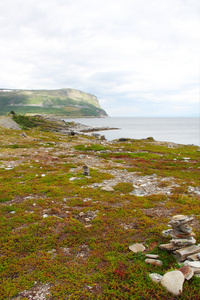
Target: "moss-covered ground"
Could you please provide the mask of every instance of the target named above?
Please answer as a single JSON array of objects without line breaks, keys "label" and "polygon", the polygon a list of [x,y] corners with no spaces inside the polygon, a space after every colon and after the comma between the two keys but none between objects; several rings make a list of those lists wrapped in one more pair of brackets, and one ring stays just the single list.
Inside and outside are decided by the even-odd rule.
[{"label": "moss-covered ground", "polygon": [[[44,299],[164,299],[199,299],[200,278],[195,277],[184,283],[183,293],[178,297],[171,295],[159,284],[153,283],[149,277],[149,273],[158,273],[162,275],[168,271],[179,267],[174,257],[170,253],[159,250],[159,244],[168,242],[169,238],[164,238],[161,233],[167,226],[170,217],[176,214],[194,215],[195,219],[193,226],[197,241],[200,244],[200,199],[198,191],[200,179],[199,147],[193,146],[175,145],[171,147],[164,143],[159,143],[149,140],[130,140],[126,142],[102,142],[91,137],[77,136],[70,137],[35,128],[25,131],[27,137],[21,136],[21,131],[10,130],[1,128],[0,135],[0,284],[0,299],[21,299],[28,300],[37,288],[48,284],[48,291]],[[159,187],[164,189],[169,183],[161,178],[172,178],[177,185],[167,194],[159,193],[137,196],[132,193],[133,185],[129,182],[117,182],[112,191],[102,190],[98,184],[115,178],[109,171],[119,171],[127,170],[128,174],[137,174],[137,176],[156,175],[160,182]],[[163,262],[162,268],[145,264],[145,253],[157,253]],[[135,254],[129,250],[129,245],[142,242],[147,250],[143,253]],[[90,176],[82,175],[82,166],[89,160]]]}]

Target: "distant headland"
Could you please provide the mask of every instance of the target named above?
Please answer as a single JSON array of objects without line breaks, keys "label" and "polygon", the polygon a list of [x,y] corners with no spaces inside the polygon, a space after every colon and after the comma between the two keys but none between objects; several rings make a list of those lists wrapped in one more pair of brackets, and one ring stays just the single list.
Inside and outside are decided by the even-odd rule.
[{"label": "distant headland", "polygon": [[67,89],[43,90],[32,90],[10,89],[0,89],[0,115],[7,115],[10,111],[14,111],[18,114],[51,114],[60,116],[73,117],[104,117],[108,116],[106,112],[102,109],[96,96],[78,90],[65,88]]}]

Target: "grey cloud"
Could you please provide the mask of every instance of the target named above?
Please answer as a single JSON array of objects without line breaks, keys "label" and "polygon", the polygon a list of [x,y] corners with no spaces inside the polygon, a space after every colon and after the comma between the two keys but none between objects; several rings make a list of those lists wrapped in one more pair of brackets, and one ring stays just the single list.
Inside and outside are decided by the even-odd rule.
[{"label": "grey cloud", "polygon": [[0,1],[0,61],[1,65],[0,76],[1,85],[8,88],[57,88],[70,87],[80,89],[95,94],[102,101],[104,108],[108,108],[111,115],[121,111],[122,105],[127,105],[129,110],[151,113],[151,107],[160,114],[163,109],[170,112],[172,107],[170,103],[174,102],[174,106],[182,100],[182,113],[185,114],[186,103],[194,102],[188,112],[196,111],[198,79],[198,71],[196,65],[199,55],[198,51],[199,39],[197,32],[199,1],[195,0],[154,0],[150,1],[144,0],[94,0],[50,0],[30,1],[20,0]]}]

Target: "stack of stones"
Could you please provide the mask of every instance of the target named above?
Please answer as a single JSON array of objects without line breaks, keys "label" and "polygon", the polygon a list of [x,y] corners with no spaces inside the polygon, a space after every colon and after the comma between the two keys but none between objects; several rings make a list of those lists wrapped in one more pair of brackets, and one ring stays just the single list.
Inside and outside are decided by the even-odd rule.
[{"label": "stack of stones", "polygon": [[174,215],[169,222],[172,228],[162,232],[164,236],[170,235],[172,238],[168,244],[160,244],[160,248],[164,250],[173,251],[179,263],[184,263],[185,267],[187,265],[193,269],[195,274],[200,274],[200,244],[196,245],[195,233],[193,233],[192,228],[189,224],[195,219],[192,217],[181,215]]},{"label": "stack of stones", "polygon": [[[159,246],[161,249],[171,251],[175,254],[179,264],[181,263],[185,264],[177,270],[166,272],[163,276],[159,274],[155,273],[149,274],[150,278],[155,282],[160,283],[171,293],[176,296],[180,295],[183,290],[183,285],[185,280],[190,280],[194,274],[200,278],[200,244],[196,245],[195,235],[192,230],[192,227],[189,225],[193,220],[195,218],[182,215],[174,215],[168,224],[173,228],[163,231],[163,235],[166,236],[170,235],[172,238],[168,244],[163,244]],[[151,264],[158,266],[162,266],[162,261],[158,260],[158,255],[152,254],[146,254],[145,262]],[[145,247],[141,244],[135,244],[129,246],[129,249],[134,252],[145,251]]]}]

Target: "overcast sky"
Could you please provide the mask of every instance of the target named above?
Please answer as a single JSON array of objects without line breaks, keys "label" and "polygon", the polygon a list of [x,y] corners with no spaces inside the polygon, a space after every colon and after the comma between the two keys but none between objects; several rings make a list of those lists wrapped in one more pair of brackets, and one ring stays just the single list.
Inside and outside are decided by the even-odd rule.
[{"label": "overcast sky", "polygon": [[199,116],[200,109],[199,100],[199,77],[200,62],[199,58],[200,42],[200,0],[194,0],[0,0],[0,88],[31,89],[44,89],[75,88],[96,95],[101,105],[107,112],[111,116]]}]

